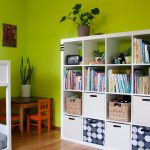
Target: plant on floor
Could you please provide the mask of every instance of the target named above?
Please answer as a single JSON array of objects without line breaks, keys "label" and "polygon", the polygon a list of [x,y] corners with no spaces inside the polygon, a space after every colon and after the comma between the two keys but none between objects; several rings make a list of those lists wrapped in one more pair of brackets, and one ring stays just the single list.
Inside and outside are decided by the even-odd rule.
[{"label": "plant on floor", "polygon": [[31,65],[29,57],[27,57],[26,65],[24,62],[23,57],[21,59],[21,63],[20,70],[21,80],[23,85],[30,84],[31,78],[33,71],[34,67]]}]

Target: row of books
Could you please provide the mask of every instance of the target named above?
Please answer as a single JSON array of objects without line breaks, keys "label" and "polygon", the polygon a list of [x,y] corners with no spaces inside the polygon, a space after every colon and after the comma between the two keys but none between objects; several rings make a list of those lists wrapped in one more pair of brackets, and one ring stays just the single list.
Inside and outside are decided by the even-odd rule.
[{"label": "row of books", "polygon": [[135,95],[136,94],[150,94],[150,69],[149,67],[149,72],[145,74],[144,75],[144,70],[142,69],[135,69],[134,72],[134,87],[133,87]]},{"label": "row of books", "polygon": [[134,59],[134,64],[135,64],[150,63],[150,43],[149,43],[146,41],[142,39],[136,38],[134,38],[133,41],[133,45],[134,51],[133,55]]},{"label": "row of books", "polygon": [[146,94],[146,95],[150,94],[150,77],[148,76],[134,76],[134,93],[137,94]]},{"label": "row of books", "polygon": [[[126,73],[119,72],[119,70],[115,70],[109,69],[108,72],[108,92],[125,93],[131,93],[131,81],[132,81],[130,72],[126,70],[123,71]],[[90,67],[89,67],[84,69],[84,90],[89,91],[94,91],[105,92],[105,77],[106,79],[105,72],[102,70],[95,69]],[[133,84],[134,84],[133,89],[134,93],[137,94],[150,94],[150,69],[149,67],[149,71],[146,76],[142,73],[144,72],[143,69],[134,69]],[[82,90],[82,72],[81,70],[65,69],[64,72],[64,88],[70,90]]]},{"label": "row of books", "polygon": [[94,91],[105,92],[105,75],[104,71],[95,69],[93,68],[88,67],[88,68],[84,70],[84,90],[90,91]]},{"label": "row of books", "polygon": [[119,71],[110,69],[108,71],[108,92],[124,93],[131,93],[131,80],[132,82],[131,78],[131,74],[121,74],[117,72]]},{"label": "row of books", "polygon": [[65,81],[64,85],[65,87],[63,88],[70,90],[82,90],[82,74],[81,70],[77,70],[65,69],[64,72],[64,83]]}]

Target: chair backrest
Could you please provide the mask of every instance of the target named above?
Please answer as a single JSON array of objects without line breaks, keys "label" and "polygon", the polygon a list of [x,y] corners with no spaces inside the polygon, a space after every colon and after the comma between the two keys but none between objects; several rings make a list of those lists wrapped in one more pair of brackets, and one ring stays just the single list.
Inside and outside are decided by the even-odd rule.
[{"label": "chair backrest", "polygon": [[46,114],[46,115],[50,116],[50,99],[46,98],[47,99],[39,99],[38,102],[38,116],[40,117]]},{"label": "chair backrest", "polygon": [[0,114],[5,115],[6,113],[6,100],[4,99],[0,99]]}]

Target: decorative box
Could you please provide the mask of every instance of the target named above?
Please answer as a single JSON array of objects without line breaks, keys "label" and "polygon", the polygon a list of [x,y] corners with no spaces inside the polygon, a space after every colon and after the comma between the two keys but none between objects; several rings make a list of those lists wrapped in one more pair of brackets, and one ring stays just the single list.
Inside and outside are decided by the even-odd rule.
[{"label": "decorative box", "polygon": [[105,129],[105,125],[104,121],[95,119],[85,118],[83,120],[83,141],[91,143],[100,145],[104,145]]},{"label": "decorative box", "polygon": [[133,125],[132,128],[132,150],[150,150],[150,127],[141,126]]}]

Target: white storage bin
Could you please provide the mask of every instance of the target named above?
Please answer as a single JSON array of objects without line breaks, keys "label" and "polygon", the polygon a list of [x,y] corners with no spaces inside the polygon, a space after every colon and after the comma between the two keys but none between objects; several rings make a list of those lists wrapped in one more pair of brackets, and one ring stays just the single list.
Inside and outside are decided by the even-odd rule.
[{"label": "white storage bin", "polygon": [[150,112],[150,97],[134,96],[133,99],[133,122],[136,124],[144,125],[146,126],[150,126],[150,114],[149,116]]},{"label": "white storage bin", "polygon": [[106,125],[106,147],[109,149],[124,150],[130,150],[131,146],[130,135],[130,125],[120,124],[111,122],[107,122]]},{"label": "white storage bin", "polygon": [[64,122],[63,131],[64,135],[63,136],[67,138],[78,140],[81,140],[82,138],[82,119],[79,117],[72,116],[66,115],[64,115]]},{"label": "white storage bin", "polygon": [[104,101],[105,99],[104,94],[88,93],[84,93],[83,96],[83,114],[85,117],[97,119],[104,119],[105,117],[105,105]]}]

